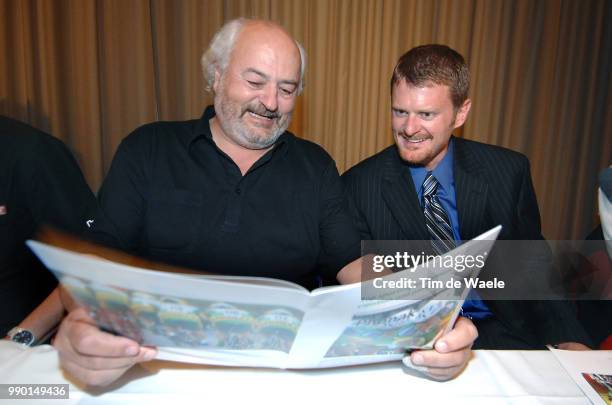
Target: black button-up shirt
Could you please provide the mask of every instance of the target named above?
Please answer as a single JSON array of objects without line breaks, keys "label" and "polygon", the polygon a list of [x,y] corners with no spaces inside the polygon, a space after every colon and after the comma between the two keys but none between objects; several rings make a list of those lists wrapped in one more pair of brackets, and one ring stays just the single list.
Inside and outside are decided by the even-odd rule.
[{"label": "black button-up shirt", "polygon": [[347,213],[341,182],[334,161],[319,145],[297,138],[288,131],[281,135],[273,148],[257,161],[243,177],[237,165],[213,142],[209,121],[214,115],[214,107],[207,107],[201,119],[182,122],[159,122],[146,125],[134,131],[121,144],[99,194],[100,209],[92,228],[98,240],[152,259],[221,274],[273,277],[292,281],[311,287],[317,273],[326,279],[334,279],[336,274],[344,265],[358,257],[360,252],[359,237]]}]

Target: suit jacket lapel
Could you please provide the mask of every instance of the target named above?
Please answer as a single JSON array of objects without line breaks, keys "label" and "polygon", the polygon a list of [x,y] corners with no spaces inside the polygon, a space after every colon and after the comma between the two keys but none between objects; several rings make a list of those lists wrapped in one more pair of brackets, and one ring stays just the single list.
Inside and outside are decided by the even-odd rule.
[{"label": "suit jacket lapel", "polygon": [[455,138],[454,174],[457,209],[459,218],[460,230],[462,240],[467,240],[471,239],[484,231],[486,226],[485,215],[486,210],[488,186],[481,171],[481,167],[478,163],[477,159],[472,155],[463,140]]},{"label": "suit jacket lapel", "polygon": [[389,209],[399,225],[405,239],[424,240],[429,240],[429,235],[425,223],[425,219],[419,203],[418,198],[413,181],[408,169],[402,162],[394,148],[393,153],[388,154],[383,167],[384,172],[383,176],[382,193],[383,198]]}]

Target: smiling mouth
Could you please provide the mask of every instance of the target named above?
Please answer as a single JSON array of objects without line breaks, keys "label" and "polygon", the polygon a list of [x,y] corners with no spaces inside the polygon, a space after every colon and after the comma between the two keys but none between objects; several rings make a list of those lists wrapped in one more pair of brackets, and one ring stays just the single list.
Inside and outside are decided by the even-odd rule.
[{"label": "smiling mouth", "polygon": [[403,140],[409,143],[413,144],[417,144],[422,143],[426,141],[432,139],[429,137],[409,137],[405,135],[401,134],[398,134]]},{"label": "smiling mouth", "polygon": [[272,120],[277,118],[277,115],[273,114],[267,115],[261,115],[256,113],[252,111],[248,111],[248,114],[258,119],[263,119],[268,121],[272,121]]}]

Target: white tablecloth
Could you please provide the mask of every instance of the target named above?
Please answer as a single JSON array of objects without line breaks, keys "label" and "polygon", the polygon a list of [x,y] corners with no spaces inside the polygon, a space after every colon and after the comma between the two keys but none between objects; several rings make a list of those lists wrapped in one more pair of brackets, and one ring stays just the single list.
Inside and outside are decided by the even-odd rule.
[{"label": "white tablecloth", "polygon": [[[400,362],[354,367],[320,370],[295,371],[197,366],[184,364],[154,361],[132,369],[120,380],[106,391],[88,392],[70,382],[70,400],[37,400],[40,404],[65,403],[99,403],[160,404],[181,405],[187,403],[226,404],[338,404],[367,404],[371,405],[404,403],[419,404],[427,403],[512,404],[586,404],[590,403],[549,351],[475,351],[474,356],[467,368],[457,379],[442,383],[409,374]],[[26,349],[9,341],[0,341],[0,383],[56,384],[69,382],[58,367],[57,353],[50,345]],[[36,401],[4,401],[17,405]]]}]

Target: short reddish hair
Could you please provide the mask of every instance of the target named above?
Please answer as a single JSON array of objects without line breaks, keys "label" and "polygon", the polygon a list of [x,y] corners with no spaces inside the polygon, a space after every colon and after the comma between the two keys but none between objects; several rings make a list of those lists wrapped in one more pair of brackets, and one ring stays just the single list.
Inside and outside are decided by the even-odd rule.
[{"label": "short reddish hair", "polygon": [[407,84],[419,87],[425,86],[431,83],[449,86],[451,98],[455,110],[459,109],[468,97],[470,77],[468,68],[463,56],[448,46],[437,44],[430,44],[413,48],[400,57],[394,69],[391,81],[391,91],[401,80],[405,80]]}]

